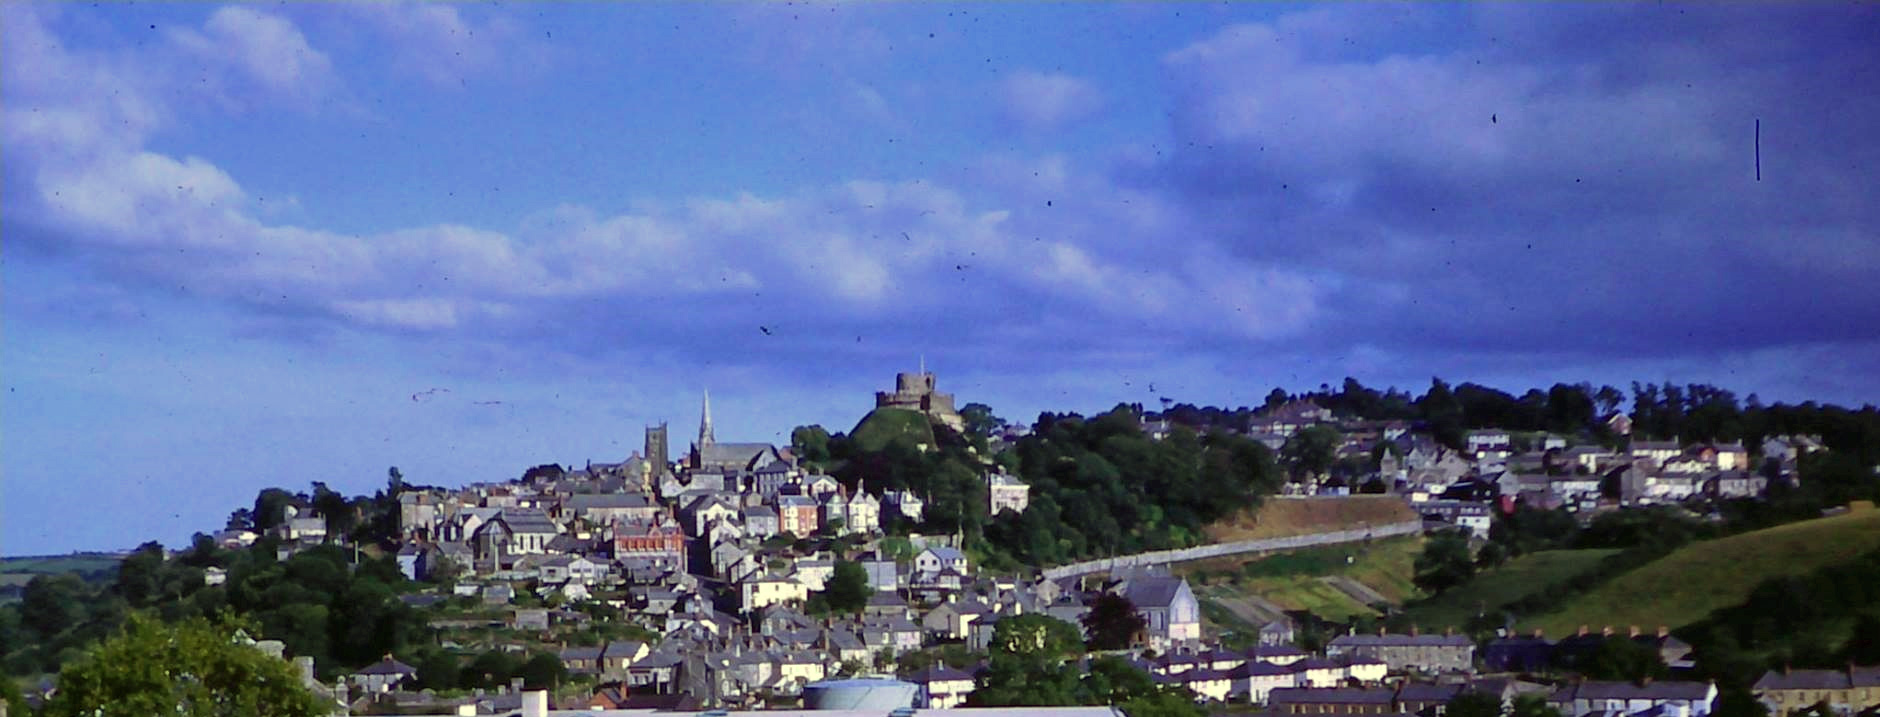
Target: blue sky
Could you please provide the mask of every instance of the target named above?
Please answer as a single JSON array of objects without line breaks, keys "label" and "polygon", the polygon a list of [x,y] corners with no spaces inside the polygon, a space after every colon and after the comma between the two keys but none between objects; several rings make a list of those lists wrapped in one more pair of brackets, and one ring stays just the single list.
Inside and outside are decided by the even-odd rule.
[{"label": "blue sky", "polygon": [[0,553],[25,554],[181,542],[272,485],[372,491],[393,464],[418,483],[510,479],[534,463],[624,459],[649,421],[692,435],[700,391],[710,388],[721,438],[782,441],[796,424],[850,428],[894,375],[925,357],[946,389],[1020,420],[1044,410],[1100,410],[1119,401],[1255,404],[1275,385],[1301,391],[1348,377],[1421,391],[1433,375],[1518,389],[1556,382],[1707,381],[1770,400],[1870,403],[1880,397],[1880,200],[1880,9],[1870,4],[1589,5],[915,4],[97,5],[8,3],[0,7],[4,341],[0,348]]}]

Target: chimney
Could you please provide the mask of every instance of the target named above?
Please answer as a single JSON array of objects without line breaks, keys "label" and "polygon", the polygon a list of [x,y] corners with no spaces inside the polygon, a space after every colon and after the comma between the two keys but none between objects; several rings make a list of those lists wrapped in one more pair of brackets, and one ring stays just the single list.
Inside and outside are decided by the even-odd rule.
[{"label": "chimney", "polygon": [[1629,626],[1628,635],[1629,638],[1637,638],[1640,633],[1640,628],[1636,625]]},{"label": "chimney", "polygon": [[1412,625],[1409,632],[1410,636],[1415,637],[1419,635],[1419,629],[1417,625]]},{"label": "chimney", "polygon": [[524,682],[523,678],[518,677],[510,679],[510,690],[518,693],[522,692]]},{"label": "chimney", "polygon": [[1445,627],[1444,632],[1444,637],[1450,637],[1454,635],[1453,627]]},{"label": "chimney", "polygon": [[1544,630],[1537,628],[1532,631],[1532,637],[1537,640],[1545,638]]},{"label": "chimney", "polygon": [[1662,639],[1669,636],[1668,627],[1662,625],[1657,627],[1657,636]]},{"label": "chimney", "polygon": [[1613,634],[1613,628],[1609,625],[1605,625],[1607,626],[1603,626],[1601,634],[1604,637],[1611,637]]},{"label": "chimney", "polygon": [[521,717],[548,717],[548,695],[546,691],[537,690],[522,693],[521,706]]},{"label": "chimney", "polygon": [[1589,631],[1588,626],[1583,623],[1578,629],[1577,635],[1583,637],[1588,635]]}]

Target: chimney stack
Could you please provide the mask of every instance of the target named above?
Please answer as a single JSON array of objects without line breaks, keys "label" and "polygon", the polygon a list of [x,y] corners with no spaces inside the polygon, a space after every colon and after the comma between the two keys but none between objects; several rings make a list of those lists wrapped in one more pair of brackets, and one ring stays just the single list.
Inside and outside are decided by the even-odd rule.
[{"label": "chimney stack", "polygon": [[1607,626],[1603,626],[1601,634],[1604,637],[1611,637],[1613,634],[1613,628],[1609,625],[1605,625]]},{"label": "chimney stack", "polygon": [[1588,625],[1584,624],[1579,626],[1577,635],[1583,637],[1589,634],[1589,630]]},{"label": "chimney stack", "polygon": [[1640,632],[1639,626],[1635,625],[1629,626],[1628,637],[1632,638],[1636,638],[1639,636]]},{"label": "chimney stack", "polygon": [[1657,627],[1657,636],[1662,639],[1669,636],[1668,627],[1662,625]]},{"label": "chimney stack", "polygon": [[521,717],[548,717],[548,695],[546,691],[537,690],[521,693]]}]

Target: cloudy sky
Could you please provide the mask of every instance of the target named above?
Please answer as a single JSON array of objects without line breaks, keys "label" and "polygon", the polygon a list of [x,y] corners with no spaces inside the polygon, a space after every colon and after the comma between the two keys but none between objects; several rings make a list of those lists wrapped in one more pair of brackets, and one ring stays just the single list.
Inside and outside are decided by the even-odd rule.
[{"label": "cloudy sky", "polygon": [[1557,382],[1710,381],[1769,400],[1880,401],[1880,6],[1872,5],[1054,5],[54,5],[0,4],[4,308],[0,553],[23,554],[181,542],[271,485],[372,491],[395,464],[413,481],[442,484],[511,478],[533,463],[622,459],[638,447],[645,423],[670,420],[680,447],[695,430],[699,392],[711,389],[720,438],[782,441],[798,423],[849,429],[893,376],[925,359],[946,389],[1024,420],[1043,410],[1099,410],[1120,401],[1254,404],[1275,385],[1304,390],[1345,378],[1423,390],[1433,375],[1518,389]]}]

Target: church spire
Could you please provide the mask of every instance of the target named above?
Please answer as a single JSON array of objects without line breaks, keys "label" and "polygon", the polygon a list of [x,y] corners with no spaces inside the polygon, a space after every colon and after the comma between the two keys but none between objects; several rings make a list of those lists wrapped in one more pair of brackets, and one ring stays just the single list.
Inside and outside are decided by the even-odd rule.
[{"label": "church spire", "polygon": [[708,389],[703,393],[702,414],[698,440],[698,444],[701,448],[713,444],[715,439],[713,431],[709,395]]}]

